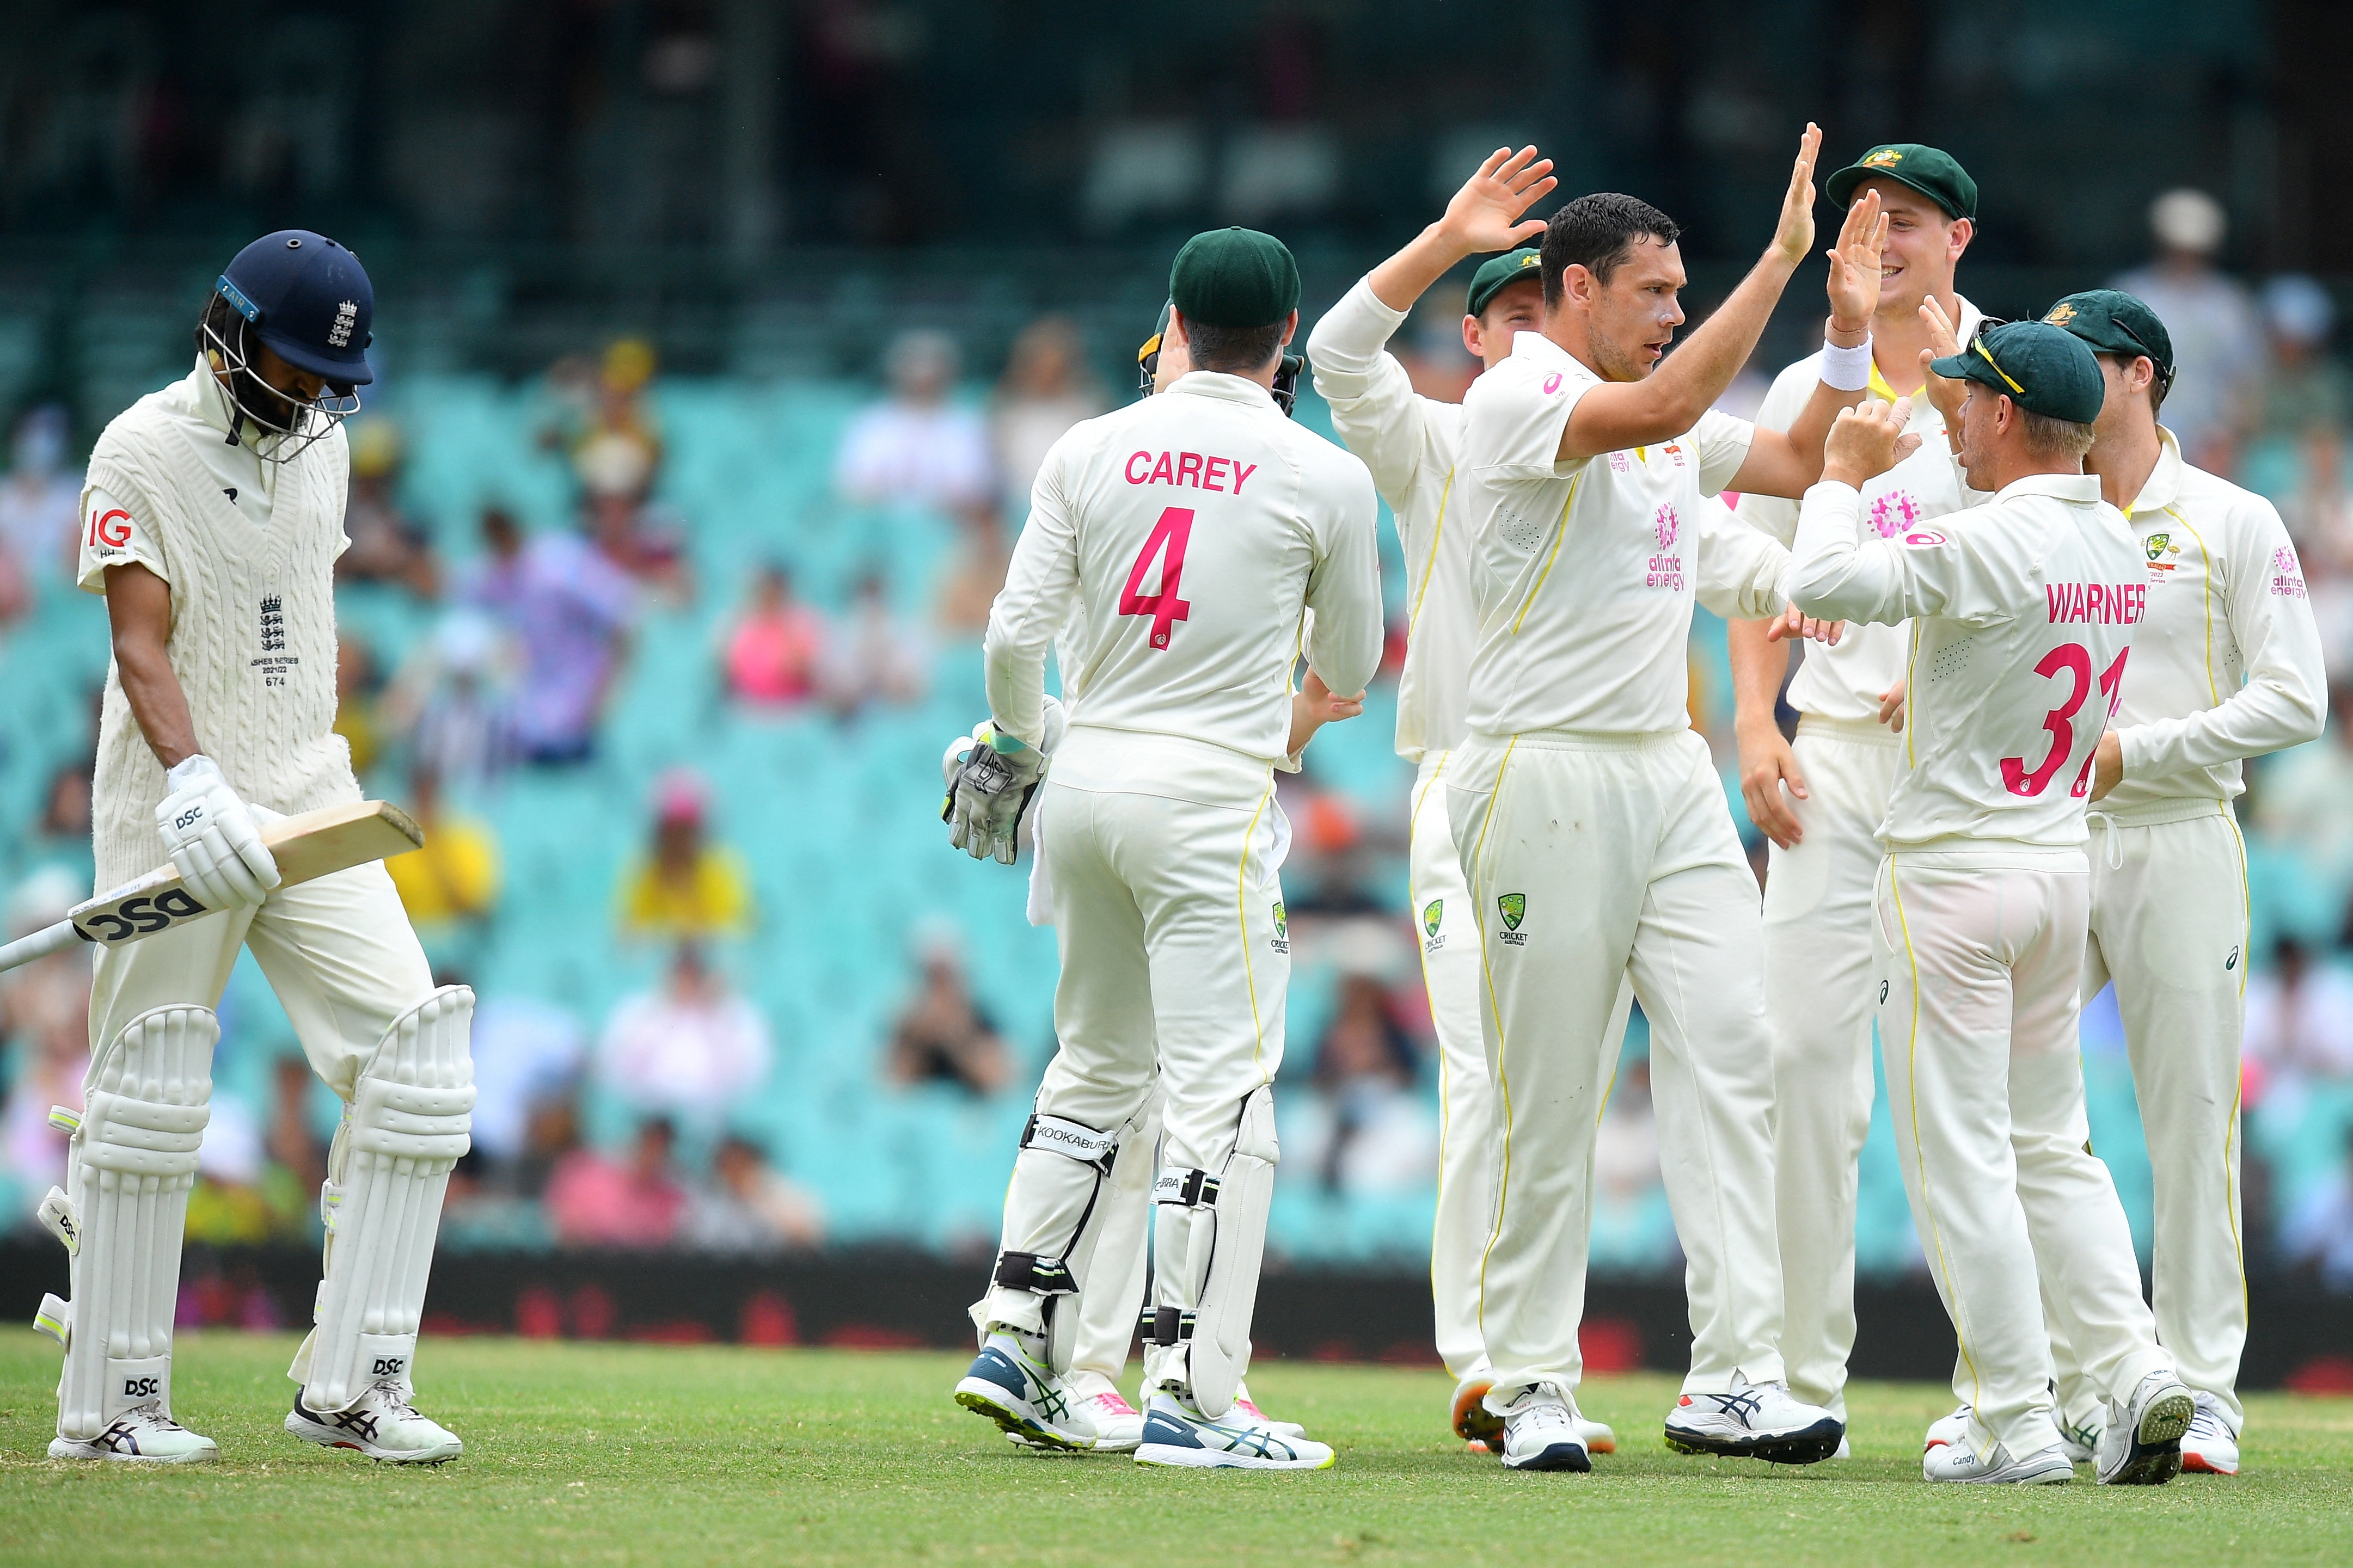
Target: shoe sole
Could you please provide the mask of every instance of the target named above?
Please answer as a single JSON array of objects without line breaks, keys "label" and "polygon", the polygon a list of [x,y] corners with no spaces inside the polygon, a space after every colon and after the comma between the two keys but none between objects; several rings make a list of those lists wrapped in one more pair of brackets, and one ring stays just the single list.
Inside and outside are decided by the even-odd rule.
[{"label": "shoe sole", "polygon": [[2210,1461],[2204,1455],[2183,1450],[2181,1457],[2181,1472],[2226,1476],[2235,1476],[2238,1472],[2237,1467],[2223,1468]]},{"label": "shoe sole", "polygon": [[1826,1429],[1817,1428],[1769,1437],[1721,1438],[1695,1432],[1679,1432],[1671,1426],[1664,1428],[1665,1447],[1680,1454],[1754,1458],[1775,1464],[1810,1465],[1831,1458],[1845,1436],[1844,1428],[1833,1423]]},{"label": "shoe sole", "polygon": [[968,1380],[955,1392],[955,1403],[995,1423],[1009,1436],[1034,1447],[1071,1452],[1085,1452],[1093,1447],[1092,1440],[1081,1441],[1052,1431],[1001,1402],[1000,1398],[981,1387],[968,1386],[980,1380]]},{"label": "shoe sole", "polygon": [[2157,1486],[2168,1483],[2184,1467],[2179,1440],[2186,1434],[2196,1409],[2193,1397],[2185,1393],[2156,1399],[2144,1411],[2133,1435],[2131,1451],[2114,1475],[2102,1478],[2104,1485]]},{"label": "shoe sole", "polygon": [[109,1451],[97,1453],[88,1452],[69,1439],[53,1439],[47,1456],[52,1460],[76,1462],[106,1462],[156,1465],[164,1464],[189,1464],[213,1462],[219,1458],[219,1451],[216,1446],[179,1455],[124,1454]]},{"label": "shoe sole", "polygon": [[1318,1470],[1331,1468],[1336,1463],[1336,1452],[1318,1461],[1289,1460],[1217,1450],[1157,1444],[1141,1444],[1134,1451],[1134,1463],[1162,1468],[1227,1468],[1260,1470]]},{"label": "shoe sole", "polygon": [[1539,1452],[1525,1458],[1515,1459],[1506,1452],[1502,1462],[1505,1468],[1520,1470],[1589,1473],[1592,1468],[1587,1449],[1581,1444],[1567,1442],[1550,1444]]},{"label": "shoe sole", "polygon": [[1492,1380],[1479,1380],[1467,1383],[1458,1389],[1454,1398],[1451,1419],[1451,1427],[1456,1436],[1467,1441],[1482,1441],[1502,1433],[1504,1421],[1484,1407],[1483,1399],[1493,1387]]},{"label": "shoe sole", "polygon": [[[1092,1446],[1084,1452],[1129,1455],[1140,1445],[1140,1438],[1125,1440],[1107,1439],[1100,1435]],[[1039,1442],[1021,1432],[1007,1430],[1004,1435],[1016,1447],[1043,1451],[1064,1452],[1071,1450]]]},{"label": "shoe sole", "polygon": [[303,1421],[300,1416],[290,1415],[284,1428],[291,1435],[322,1447],[352,1451],[378,1463],[433,1466],[443,1464],[462,1457],[462,1440],[454,1439],[446,1448],[408,1451],[382,1449],[368,1442],[354,1440],[341,1430]]}]

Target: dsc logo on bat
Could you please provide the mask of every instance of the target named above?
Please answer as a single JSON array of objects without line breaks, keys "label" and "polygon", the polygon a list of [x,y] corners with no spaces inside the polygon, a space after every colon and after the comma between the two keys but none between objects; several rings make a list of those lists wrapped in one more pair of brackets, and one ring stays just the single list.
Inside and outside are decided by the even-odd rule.
[{"label": "dsc logo on bat", "polygon": [[174,889],[153,898],[134,897],[110,910],[100,910],[84,916],[85,935],[96,941],[111,943],[123,942],[131,937],[160,931],[174,922],[206,913],[207,908],[183,889]]}]

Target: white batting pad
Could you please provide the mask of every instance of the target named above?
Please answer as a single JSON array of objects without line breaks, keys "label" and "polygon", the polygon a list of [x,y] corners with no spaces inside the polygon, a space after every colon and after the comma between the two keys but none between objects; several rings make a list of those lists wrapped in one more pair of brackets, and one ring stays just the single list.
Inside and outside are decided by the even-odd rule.
[{"label": "white batting pad", "polygon": [[169,1411],[171,1350],[185,1210],[209,1110],[211,1058],[220,1032],[213,1011],[200,1006],[156,1008],[136,1016],[101,1047],[88,1079],[85,1111],[69,1144],[68,1212],[79,1227],[80,1245],[72,1251],[70,1329],[59,1395],[58,1435],[85,1441],[98,1437],[125,1411],[154,1400]]},{"label": "white batting pad", "polygon": [[1160,1300],[1154,1344],[1147,1352],[1147,1386],[1171,1383],[1189,1387],[1195,1405],[1212,1420],[1226,1415],[1248,1366],[1252,1320],[1279,1151],[1271,1087],[1261,1086],[1242,1101],[1233,1152],[1218,1174],[1178,1167],[1165,1168],[1155,1188],[1155,1252],[1159,1260]]},{"label": "white batting pad", "polygon": [[391,1025],[361,1077],[332,1149],[324,1209],[329,1218],[324,1275],[313,1328],[289,1373],[304,1385],[303,1403],[314,1412],[345,1410],[379,1379],[409,1380],[427,1278],[449,1171],[470,1146],[470,1113],[475,1099],[469,1041],[474,995],[469,987],[440,988]]},{"label": "white batting pad", "polygon": [[1057,1373],[1068,1371],[1079,1321],[1077,1310],[1060,1310],[1060,1299],[1076,1296],[1084,1287],[1102,1222],[1108,1177],[1129,1126],[1104,1131],[1060,1117],[1037,1112],[1026,1127],[1007,1198],[1003,1241],[982,1310],[983,1327],[993,1321],[1048,1335],[1050,1363]]}]

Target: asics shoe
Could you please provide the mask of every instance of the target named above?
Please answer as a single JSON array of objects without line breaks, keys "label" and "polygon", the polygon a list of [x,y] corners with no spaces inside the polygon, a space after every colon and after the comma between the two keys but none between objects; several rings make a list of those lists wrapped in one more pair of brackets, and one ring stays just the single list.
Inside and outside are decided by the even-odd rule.
[{"label": "asics shoe", "polygon": [[2021,1458],[2013,1458],[2007,1448],[1996,1441],[1989,1454],[1980,1457],[1964,1441],[1954,1441],[1933,1446],[1924,1454],[1923,1475],[1929,1481],[1987,1484],[2038,1485],[2063,1484],[2073,1479],[2073,1465],[2056,1444]]},{"label": "asics shoe", "polygon": [[2196,1408],[2189,1427],[2180,1441],[2181,1466],[2182,1471],[2231,1476],[2239,1473],[2239,1452],[2236,1436],[2229,1426],[2219,1401],[2211,1394],[2200,1391],[2194,1394]]},{"label": "asics shoe", "polygon": [[1503,1417],[1502,1460],[1506,1468],[1590,1472],[1591,1465],[1572,1403],[1556,1384],[1539,1382],[1522,1387],[1507,1405]]},{"label": "asics shoe", "polygon": [[2060,1447],[2073,1463],[2082,1465],[2094,1463],[2105,1424],[2088,1420],[2070,1421],[2061,1415],[2058,1418],[2060,1433]]},{"label": "asics shoe", "polygon": [[[1062,1380],[1073,1405],[1091,1419],[1096,1433],[1092,1452],[1131,1453],[1140,1443],[1144,1416],[1119,1392],[1109,1379],[1095,1372],[1074,1371]],[[1006,1435],[1010,1441],[1025,1447],[1059,1449],[1063,1446],[1039,1441],[1021,1431],[1007,1428]]]},{"label": "asics shoe", "polygon": [[1832,1456],[1845,1435],[1844,1424],[1826,1409],[1799,1402],[1783,1383],[1752,1384],[1736,1372],[1731,1391],[1722,1394],[1685,1394],[1664,1421],[1665,1444],[1676,1452],[1759,1458],[1777,1463],[1812,1464]]},{"label": "asics shoe", "polygon": [[378,1461],[437,1465],[457,1458],[463,1452],[461,1439],[414,1408],[412,1389],[405,1380],[385,1378],[371,1384],[347,1410],[329,1413],[311,1411],[298,1393],[284,1425],[288,1433],[325,1447],[350,1449]]},{"label": "asics shoe", "polygon": [[997,1424],[1001,1429],[1037,1447],[1066,1450],[1082,1450],[1094,1447],[1098,1435],[1090,1414],[1079,1405],[1064,1383],[1008,1334],[992,1333],[955,1391],[955,1403]]},{"label": "asics shoe", "polygon": [[48,1446],[47,1458],[59,1460],[98,1460],[144,1463],[201,1463],[218,1459],[219,1448],[212,1439],[181,1426],[156,1401],[127,1410],[96,1437],[85,1440],[57,1436]]},{"label": "asics shoe", "polygon": [[[1467,1450],[1477,1455],[1501,1451],[1503,1445],[1493,1440],[1504,1428],[1504,1419],[1486,1408],[1483,1400],[1493,1385],[1491,1377],[1480,1373],[1458,1382],[1451,1408],[1451,1425],[1456,1435],[1465,1440]],[[1617,1451],[1613,1429],[1604,1423],[1579,1416],[1576,1417],[1580,1437],[1589,1454],[1609,1454]]]},{"label": "asics shoe", "polygon": [[2110,1423],[2100,1437],[2095,1459],[2098,1482],[2109,1485],[2162,1485],[2169,1481],[2182,1468],[2181,1442],[2197,1411],[2196,1401],[2188,1388],[2170,1372],[2158,1372],[2145,1376],[2122,1411],[2112,1409]]},{"label": "asics shoe", "polygon": [[1305,1436],[1305,1427],[1300,1423],[1278,1420],[1270,1417],[1254,1403],[1245,1383],[1240,1383],[1233,1397],[1233,1407],[1253,1421],[1282,1436],[1297,1438]]},{"label": "asics shoe", "polygon": [[1332,1447],[1303,1437],[1283,1435],[1248,1416],[1239,1404],[1219,1419],[1212,1420],[1169,1392],[1155,1393],[1147,1406],[1135,1461],[1146,1465],[1180,1468],[1299,1470],[1329,1468],[1336,1459]]}]

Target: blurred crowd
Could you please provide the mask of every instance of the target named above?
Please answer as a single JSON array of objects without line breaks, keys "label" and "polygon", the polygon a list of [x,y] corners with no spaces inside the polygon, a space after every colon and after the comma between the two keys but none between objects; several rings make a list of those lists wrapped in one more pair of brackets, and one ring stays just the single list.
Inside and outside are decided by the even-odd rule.
[{"label": "blurred crowd", "polygon": [[[403,426],[376,411],[352,422],[351,546],[338,568],[351,593],[402,604],[424,630],[381,657],[363,617],[345,617],[338,726],[373,791],[405,801],[427,830],[427,848],[388,863],[401,897],[447,979],[464,980],[501,923],[546,917],[518,903],[488,802],[517,770],[578,771],[597,762],[650,620],[693,607],[708,627],[703,686],[748,721],[861,729],[906,725],[979,637],[1046,448],[1111,399],[1071,323],[1049,317],[1021,333],[991,386],[969,378],[954,338],[928,329],[902,333],[879,360],[880,383],[832,437],[831,506],[913,509],[938,520],[948,543],[919,584],[879,556],[832,594],[805,594],[787,522],[767,555],[698,574],[694,527],[664,484],[681,441],[664,429],[653,349],[636,339],[551,367],[532,442],[564,463],[573,500],[568,526],[531,528],[501,503],[436,529],[414,515]],[[2326,737],[2252,768],[2246,824],[2253,927],[2245,1089],[2248,1261],[2353,1289],[2353,393],[2330,289],[2293,275],[2250,283],[2219,268],[2223,214],[2211,197],[2178,191],[2157,204],[2153,258],[2120,280],[2165,317],[2181,363],[2163,416],[2192,458],[2273,498],[2295,536],[2337,686]],[[477,1017],[475,1150],[453,1178],[445,1239],[452,1247],[692,1247],[757,1254],[823,1244],[829,1218],[797,1151],[740,1113],[781,1095],[779,1021],[745,993],[733,947],[766,921],[750,859],[731,842],[727,798],[692,755],[672,759],[615,831],[634,842],[599,916],[648,959],[649,983],[586,1017],[562,999],[484,992]],[[1298,972],[1283,1104],[1284,1190],[1319,1213],[1393,1210],[1400,1255],[1431,1199],[1442,1127],[1416,925],[1405,906],[1405,772],[1388,755],[1393,656],[1357,733],[1331,732],[1280,790],[1297,837],[1284,878]],[[295,1054],[222,1071],[190,1236],[220,1243],[315,1237],[315,1196],[337,1108]],[[873,1035],[871,1093],[1004,1107],[1024,1100],[1052,1041],[1007,1031],[974,991],[965,940],[950,920],[903,910],[903,994]],[[5,1081],[0,1171],[20,1216],[62,1168],[47,1107],[80,1100],[88,960],[69,953],[0,977]],[[69,593],[79,484],[65,416],[41,407],[18,418],[0,488],[0,658],[47,595]],[[1597,1145],[1596,1268],[1665,1276],[1681,1265],[1659,1175],[1644,1022],[1636,1013]],[[87,751],[54,767],[0,865],[10,935],[49,921],[90,889]],[[1459,398],[1472,371],[1441,304],[1409,324],[1396,345],[1426,394]],[[1720,626],[1703,619],[1694,640],[1692,712],[1730,777],[1736,758]],[[1917,1256],[1897,1193],[1864,1267],[1902,1268]],[[2104,1065],[2120,1051],[2094,1003],[2085,1041],[2102,1152],[2121,1145],[2099,1122]],[[266,1310],[227,1286],[215,1317]],[[233,1002],[224,1006],[224,1058],[241,1047]],[[1865,1154],[1865,1187],[1895,1183]]]}]

